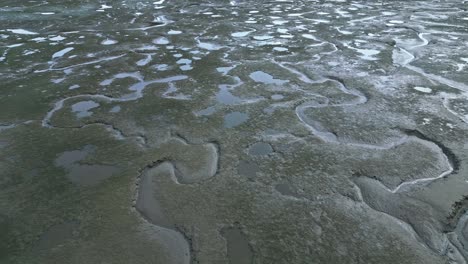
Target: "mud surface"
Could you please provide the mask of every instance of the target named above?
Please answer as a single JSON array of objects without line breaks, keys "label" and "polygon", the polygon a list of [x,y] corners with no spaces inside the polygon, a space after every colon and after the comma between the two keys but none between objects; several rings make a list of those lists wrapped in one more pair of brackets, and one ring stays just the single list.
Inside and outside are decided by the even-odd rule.
[{"label": "mud surface", "polygon": [[0,6],[0,263],[159,263],[163,264],[218,263],[467,263],[468,255],[468,1],[242,1],[238,0],[178,1],[16,1],[4,0]]}]

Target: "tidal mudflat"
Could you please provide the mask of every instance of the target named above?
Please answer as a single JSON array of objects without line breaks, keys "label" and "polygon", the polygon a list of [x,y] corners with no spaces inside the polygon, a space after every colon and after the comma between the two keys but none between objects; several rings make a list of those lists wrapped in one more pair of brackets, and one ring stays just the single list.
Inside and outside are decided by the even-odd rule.
[{"label": "tidal mudflat", "polygon": [[269,1],[216,0],[198,1],[163,0],[159,1],[3,1],[0,5],[0,263],[155,263],[159,264],[348,263],[443,263],[466,264],[468,253],[468,1],[428,1],[277,0]]}]

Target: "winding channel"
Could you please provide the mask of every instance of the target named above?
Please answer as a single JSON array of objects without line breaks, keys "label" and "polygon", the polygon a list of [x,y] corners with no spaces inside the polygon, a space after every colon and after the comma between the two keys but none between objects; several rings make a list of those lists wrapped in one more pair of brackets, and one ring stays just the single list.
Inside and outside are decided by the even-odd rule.
[{"label": "winding channel", "polygon": [[[390,189],[383,184],[379,184],[392,194],[406,192],[418,186],[431,183],[439,179],[444,178],[453,173],[456,169],[451,153],[446,153],[447,149],[436,142],[430,140],[423,136],[418,136],[417,133],[404,133],[400,139],[386,144],[381,145],[341,141],[337,135],[318,126],[316,121],[305,114],[306,110],[313,108],[317,109],[331,107],[351,107],[367,103],[367,98],[360,91],[348,88],[343,81],[332,77],[321,77],[317,80],[312,80],[303,73],[284,63],[273,61],[282,68],[292,73],[297,76],[299,80],[307,84],[320,84],[328,81],[336,83],[341,91],[346,94],[354,96],[354,99],[346,102],[333,104],[327,97],[322,95],[303,90],[307,95],[321,100],[321,102],[309,101],[304,102],[295,107],[295,113],[300,122],[315,136],[327,143],[334,144],[340,144],[357,148],[371,149],[376,150],[386,150],[391,149],[411,141],[417,141],[437,151],[442,157],[445,164],[448,168],[436,177],[422,178],[403,182],[394,189]],[[431,33],[418,33],[418,37],[422,42],[406,49],[397,43],[395,48],[400,56],[399,61],[394,61],[395,64],[422,75],[428,79],[447,85],[464,93],[468,92],[468,86],[462,83],[456,82],[437,75],[427,73],[423,70],[411,64],[417,57],[410,51],[421,48],[429,44],[429,40],[425,36]],[[463,235],[463,230],[468,224],[468,212],[459,219],[457,226],[453,232],[441,235],[447,238],[447,243],[444,250],[437,253],[447,255],[451,252],[451,256],[457,259],[457,263],[466,263],[467,255],[465,247],[468,243]],[[362,200],[367,206],[394,219],[414,235],[420,238],[420,234],[408,223],[398,217],[373,207],[363,199]],[[450,112],[466,122],[465,118],[450,110],[448,106],[450,97],[446,96],[443,101],[443,105]],[[362,199],[361,187],[356,185],[358,188]],[[424,242],[429,246],[430,241]]]},{"label": "winding channel", "polygon": [[85,94],[68,97],[60,100],[56,102],[54,106],[45,116],[42,121],[42,127],[52,128],[54,127],[51,123],[51,119],[55,113],[63,108],[66,101],[74,99],[92,99],[104,101],[109,102],[125,102],[137,100],[143,97],[143,92],[145,88],[149,85],[157,83],[169,83],[177,81],[184,80],[189,77],[185,75],[180,75],[159,79],[149,81],[145,81],[140,75],[127,73],[128,74],[117,74],[113,78],[109,80],[109,85],[114,79],[127,78],[129,77],[137,80],[138,82],[129,87],[129,90],[134,92],[122,96],[118,98],[110,97],[105,95],[97,94]]}]

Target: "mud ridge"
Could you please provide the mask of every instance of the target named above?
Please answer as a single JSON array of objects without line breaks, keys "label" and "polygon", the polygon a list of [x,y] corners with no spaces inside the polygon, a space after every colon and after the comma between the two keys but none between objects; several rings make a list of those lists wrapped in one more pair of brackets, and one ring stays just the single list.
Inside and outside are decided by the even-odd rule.
[{"label": "mud ridge", "polygon": [[451,173],[456,173],[459,171],[460,167],[460,161],[458,157],[454,154],[452,150],[441,142],[427,136],[418,130],[416,129],[402,129],[403,132],[410,136],[414,136],[421,139],[426,141],[431,142],[439,147],[440,149],[447,158],[449,162],[453,168],[453,172]]}]

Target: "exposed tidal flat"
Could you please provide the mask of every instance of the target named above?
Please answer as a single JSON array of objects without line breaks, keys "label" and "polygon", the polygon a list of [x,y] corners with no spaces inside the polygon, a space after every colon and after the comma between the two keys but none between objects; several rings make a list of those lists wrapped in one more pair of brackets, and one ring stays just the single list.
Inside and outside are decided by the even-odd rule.
[{"label": "exposed tidal flat", "polygon": [[155,263],[159,264],[358,263],[468,263],[468,1],[418,1],[284,0],[262,1],[218,0],[196,1],[163,0],[159,1],[4,1],[0,5],[0,263]]}]

